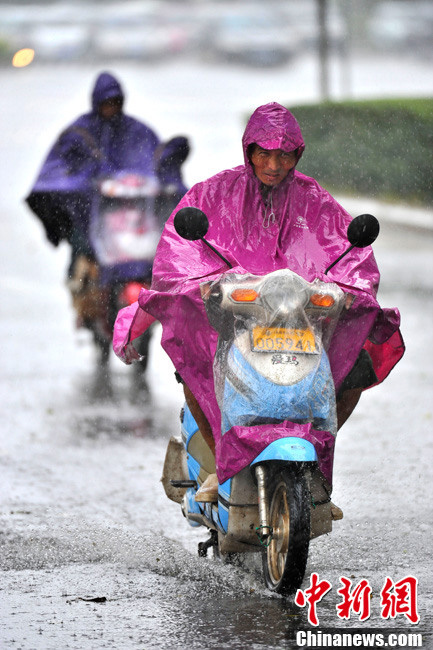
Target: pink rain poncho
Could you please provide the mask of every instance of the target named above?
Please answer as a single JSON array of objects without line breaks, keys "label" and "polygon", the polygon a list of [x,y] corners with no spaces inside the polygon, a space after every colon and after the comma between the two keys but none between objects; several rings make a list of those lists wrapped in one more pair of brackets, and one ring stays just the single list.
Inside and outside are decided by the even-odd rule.
[{"label": "pink rain poncho", "polygon": [[[336,282],[343,290],[355,296],[352,307],[341,317],[332,339],[328,355],[337,391],[364,346],[370,353],[379,383],[403,355],[404,347],[398,328],[400,320],[398,310],[382,310],[376,299],[379,275],[372,248],[354,249],[325,276],[324,271],[348,247],[347,228],[352,218],[316,181],[293,169],[281,183],[272,189],[264,201],[260,184],[248,159],[247,147],[254,142],[266,149],[297,150],[299,159],[305,147],[298,123],[289,111],[275,102],[257,108],[248,122],[243,138],[244,164],[221,172],[189,190],[167,222],[156,253],[151,290],[142,289],[137,303],[119,312],[115,328],[113,345],[117,355],[129,364],[137,355],[131,343],[156,319],[163,324],[162,345],[182,378],[196,397],[211,426],[215,440],[217,474],[220,482],[227,480],[254,459],[272,440],[291,434],[284,423],[263,430],[263,436],[251,435],[250,427],[221,434],[221,416],[214,390],[213,362],[217,345],[218,334],[209,324],[199,287],[200,283],[218,279],[224,272],[260,275],[288,267],[309,282],[317,278],[327,282]],[[173,226],[174,214],[184,206],[198,207],[207,215],[210,224],[206,239],[233,264],[232,271],[201,241],[187,241],[179,237]],[[291,425],[298,429],[292,433],[309,439],[316,447],[322,471],[331,483],[334,437],[323,433],[319,440],[309,425]]]}]

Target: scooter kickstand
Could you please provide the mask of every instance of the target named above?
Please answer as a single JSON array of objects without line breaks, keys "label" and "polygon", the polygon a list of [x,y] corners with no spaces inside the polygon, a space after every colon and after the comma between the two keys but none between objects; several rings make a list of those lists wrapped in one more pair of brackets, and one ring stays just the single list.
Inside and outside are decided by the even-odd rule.
[{"label": "scooter kickstand", "polygon": [[218,535],[217,531],[212,530],[210,533],[210,537],[206,541],[198,543],[198,553],[199,557],[207,557],[207,552],[209,548],[218,545]]}]

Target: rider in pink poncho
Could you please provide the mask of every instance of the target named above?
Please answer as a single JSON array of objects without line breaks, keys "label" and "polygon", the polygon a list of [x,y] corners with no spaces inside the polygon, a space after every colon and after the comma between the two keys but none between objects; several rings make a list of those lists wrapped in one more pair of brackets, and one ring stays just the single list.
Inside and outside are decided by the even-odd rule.
[{"label": "rider in pink poncho", "polygon": [[[201,429],[209,423],[215,443],[217,475],[220,482],[225,481],[256,457],[273,439],[269,436],[251,443],[251,438],[231,434],[230,430],[221,437],[221,416],[214,390],[213,364],[218,334],[209,324],[200,291],[200,283],[216,280],[223,273],[248,273],[260,275],[284,268],[289,268],[310,282],[317,278],[327,282],[334,282],[354,298],[351,306],[340,319],[329,348],[329,357],[338,399],[340,425],[352,411],[363,389],[384,379],[403,354],[404,346],[399,330],[399,312],[393,309],[382,310],[376,300],[379,274],[371,247],[354,249],[325,276],[324,271],[348,246],[347,229],[352,217],[315,181],[294,169],[305,147],[298,123],[289,111],[275,102],[256,108],[248,123],[243,138],[244,164],[221,172],[189,190],[167,222],[158,247],[153,269],[153,282],[150,290],[143,289],[137,303],[119,313],[115,328],[114,347],[117,354],[129,364],[137,355],[131,343],[156,318],[163,326],[162,345],[172,360],[184,384],[188,404],[196,400],[195,408],[191,409]],[[173,225],[174,214],[184,206],[198,207],[207,215],[210,224],[206,239],[231,262],[234,268],[230,271],[221,259],[199,241],[185,241],[177,234]],[[331,435],[325,449],[318,450],[323,473],[331,481],[334,440]],[[355,366],[361,365],[361,381],[347,382]],[[277,426],[271,435],[275,438],[288,434]],[[302,435],[317,443],[307,429]]]}]

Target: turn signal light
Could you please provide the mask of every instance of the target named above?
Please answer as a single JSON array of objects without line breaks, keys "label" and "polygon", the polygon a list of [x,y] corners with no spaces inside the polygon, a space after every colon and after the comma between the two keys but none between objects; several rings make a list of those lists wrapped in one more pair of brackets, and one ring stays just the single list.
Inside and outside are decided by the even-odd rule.
[{"label": "turn signal light", "polygon": [[325,307],[327,308],[332,307],[335,301],[333,297],[331,295],[327,294],[313,294],[310,298],[310,302],[315,306],[320,307]]},{"label": "turn signal light", "polygon": [[253,302],[260,296],[254,289],[242,288],[238,288],[231,293],[231,297],[234,301],[239,302]]}]

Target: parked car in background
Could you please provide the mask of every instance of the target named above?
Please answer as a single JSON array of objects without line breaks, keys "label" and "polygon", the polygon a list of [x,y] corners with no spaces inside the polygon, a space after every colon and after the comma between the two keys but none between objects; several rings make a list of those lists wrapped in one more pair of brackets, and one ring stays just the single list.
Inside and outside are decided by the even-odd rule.
[{"label": "parked car in background", "polygon": [[370,42],[377,50],[384,51],[388,50],[394,52],[408,51],[413,53],[433,55],[433,2],[429,0],[411,0],[398,2],[387,0],[376,5],[371,14],[367,23],[367,31]]},{"label": "parked car in background", "polygon": [[154,17],[148,17],[144,20],[139,22],[126,20],[106,23],[96,26],[93,38],[93,53],[96,58],[105,59],[124,59],[157,60],[162,59],[173,53],[175,46],[170,34],[163,23]]},{"label": "parked car in background", "polygon": [[170,38],[163,25],[156,15],[159,3],[152,0],[148,2],[139,2],[133,1],[107,4],[93,19],[93,31],[92,48],[94,58],[107,60],[126,59],[154,60],[165,58],[170,49]]},{"label": "parked car in background", "polygon": [[295,49],[288,22],[284,14],[262,5],[253,5],[234,4],[229,8],[221,9],[220,15],[210,20],[205,33],[208,54],[213,58],[230,62],[238,62],[254,66],[277,66],[285,63],[293,56]]},{"label": "parked car in background", "polygon": [[94,56],[98,58],[119,59],[138,59],[144,62],[161,60],[190,51],[196,46],[198,26],[195,13],[190,3],[180,5],[170,2],[147,0],[146,2],[131,0],[125,3],[114,3],[101,13],[94,22],[93,46]]},{"label": "parked car in background", "polygon": [[171,46],[171,50],[177,54],[196,54],[202,43],[202,34],[204,29],[205,23],[199,10],[200,3],[194,2],[184,2],[180,3],[168,2],[161,2],[156,13],[159,19],[164,25],[170,36]]},{"label": "parked car in background", "polygon": [[35,52],[39,60],[46,61],[74,61],[83,59],[88,53],[91,45],[90,34],[90,30],[87,26],[80,24],[75,24],[68,22],[60,23],[38,24],[30,27],[28,31],[28,44]]}]

